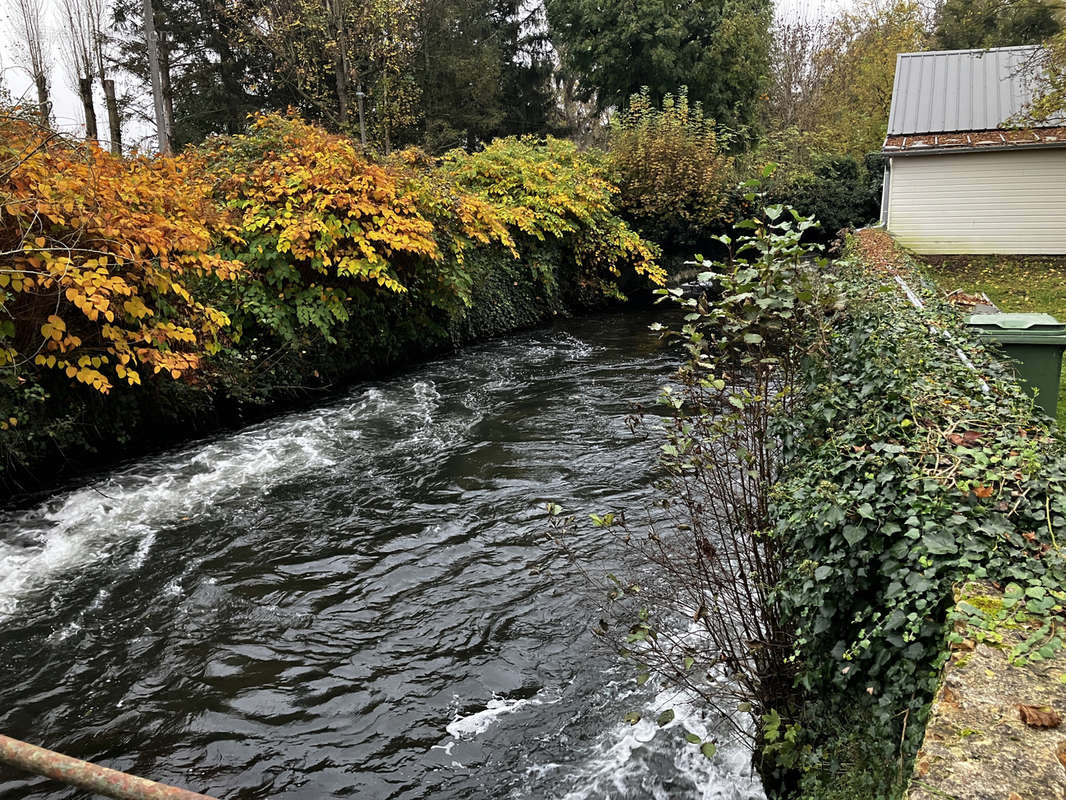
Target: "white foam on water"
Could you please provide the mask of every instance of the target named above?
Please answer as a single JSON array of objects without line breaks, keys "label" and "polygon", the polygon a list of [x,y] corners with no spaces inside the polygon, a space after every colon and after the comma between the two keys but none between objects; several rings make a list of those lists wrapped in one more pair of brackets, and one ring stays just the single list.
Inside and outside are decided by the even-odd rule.
[{"label": "white foam on water", "polygon": [[94,567],[129,542],[136,542],[126,567],[135,570],[145,566],[160,527],[211,516],[214,509],[223,503],[254,503],[259,494],[296,476],[335,466],[338,439],[358,440],[360,433],[351,426],[360,416],[385,413],[386,397],[377,389],[369,389],[353,404],[323,409],[279,420],[142,464],[56,498],[4,522],[10,535],[0,539],[0,621],[14,614],[22,597],[70,570]]},{"label": "white foam on water", "polygon": [[483,733],[505,715],[512,714],[525,707],[554,703],[559,700],[545,700],[539,692],[531,698],[509,699],[494,696],[488,703],[486,708],[465,716],[457,715],[455,719],[446,726],[446,732],[455,739],[468,739],[473,738]]},{"label": "white foam on water", "polygon": [[110,590],[105,588],[98,591],[96,595],[89,605],[87,610],[94,610],[102,607],[104,602],[107,600],[111,593]]},{"label": "white foam on water", "polygon": [[70,623],[63,627],[53,632],[48,638],[49,641],[56,642],[61,642],[66,640],[79,633],[82,629],[81,625],[76,621]]},{"label": "white foam on water", "polygon": [[[684,733],[692,733],[706,741],[715,739],[715,732],[722,730],[710,717],[701,699],[685,695],[675,689],[661,691],[648,701],[637,724],[620,723],[601,734],[585,759],[567,769],[561,780],[562,785],[569,788],[562,800],[590,800],[614,795],[631,796],[637,787],[657,798],[704,800],[766,800],[761,783],[751,763],[752,753],[746,744],[734,741],[719,741],[715,757],[709,760],[695,744],[687,743]],[[657,776],[649,775],[649,756],[668,757],[673,765],[671,794],[665,787],[657,785]],[[674,710],[674,720],[661,727],[657,723],[658,714],[667,709]],[[737,722],[751,730],[753,725],[750,715],[737,715]],[[692,787],[682,795],[677,793],[676,783]]]},{"label": "white foam on water", "polygon": [[152,547],[156,539],[156,532],[149,528],[140,539],[138,543],[137,548],[130,560],[130,567],[135,570],[139,569],[143,566]]},{"label": "white foam on water", "polygon": [[568,347],[572,355],[581,358],[586,358],[606,350],[604,346],[591,344],[569,333],[563,332],[555,336],[555,341]]}]

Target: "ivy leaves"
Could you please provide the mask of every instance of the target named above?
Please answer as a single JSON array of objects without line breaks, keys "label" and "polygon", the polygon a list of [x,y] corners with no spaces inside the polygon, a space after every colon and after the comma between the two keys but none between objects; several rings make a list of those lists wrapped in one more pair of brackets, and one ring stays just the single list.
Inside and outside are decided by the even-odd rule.
[{"label": "ivy leaves", "polygon": [[[850,241],[849,257],[837,266],[844,302],[825,330],[810,333],[824,345],[805,365],[803,396],[781,434],[787,444],[785,476],[774,492],[771,513],[791,562],[777,591],[786,618],[797,628],[798,683],[810,692],[803,720],[815,742],[844,735],[823,725],[819,715],[842,714],[876,726],[854,734],[862,741],[899,740],[900,713],[919,714],[933,687],[944,655],[945,624],[954,586],[975,578],[1007,586],[1002,615],[1014,619],[1014,606],[1037,622],[1018,657],[1044,657],[1060,648],[1064,598],[1058,590],[1066,570],[1057,542],[1066,534],[1066,450],[1033,415],[1031,401],[1021,392],[1011,373],[962,328],[954,311],[941,303],[912,263],[881,233],[865,230]],[[923,295],[925,310],[916,309],[892,288],[897,273]],[[796,748],[787,747],[778,754],[788,760]],[[781,733],[768,749],[777,752]]]}]

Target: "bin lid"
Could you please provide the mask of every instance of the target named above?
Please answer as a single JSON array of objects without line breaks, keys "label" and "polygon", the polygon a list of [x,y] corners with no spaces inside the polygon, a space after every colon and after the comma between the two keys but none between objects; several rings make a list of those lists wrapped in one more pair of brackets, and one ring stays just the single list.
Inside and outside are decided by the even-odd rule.
[{"label": "bin lid", "polygon": [[969,316],[967,322],[968,326],[987,332],[1015,332],[1019,333],[1052,335],[1066,333],[1066,325],[1051,315],[1044,313],[995,313],[993,314],[976,314]]}]

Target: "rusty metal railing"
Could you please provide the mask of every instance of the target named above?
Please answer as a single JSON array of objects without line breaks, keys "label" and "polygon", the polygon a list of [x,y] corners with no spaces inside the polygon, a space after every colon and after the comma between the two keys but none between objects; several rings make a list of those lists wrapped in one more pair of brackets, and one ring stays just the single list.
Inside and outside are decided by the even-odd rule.
[{"label": "rusty metal railing", "polygon": [[0,734],[0,762],[17,768],[95,793],[120,800],[216,800],[211,797],[149,780],[80,760],[21,741]]}]

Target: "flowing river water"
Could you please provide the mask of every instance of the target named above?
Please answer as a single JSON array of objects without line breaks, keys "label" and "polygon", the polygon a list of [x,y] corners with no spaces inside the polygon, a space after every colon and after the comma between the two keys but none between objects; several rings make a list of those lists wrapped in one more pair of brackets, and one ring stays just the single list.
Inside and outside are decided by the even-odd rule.
[{"label": "flowing river water", "polygon": [[[677,364],[678,353],[648,334],[646,315],[578,319],[474,347],[380,382],[361,385],[329,403],[134,463],[32,508],[0,516],[0,732],[73,755],[229,800],[259,798],[710,798],[753,800],[763,795],[742,745],[725,745],[711,761],[683,740],[685,733],[714,734],[715,720],[673,692],[635,684],[635,670],[591,633],[600,598],[575,566],[545,541],[542,504],[549,500],[581,512],[643,507],[651,498],[657,443],[633,438],[624,421],[637,403],[650,404]],[[88,795],[0,767],[0,798],[82,798]],[[601,573],[619,558],[619,545],[607,531],[588,530],[577,541],[592,573]],[[662,730],[650,719],[666,707],[678,713]],[[647,717],[635,726],[623,720],[629,710]]]}]

